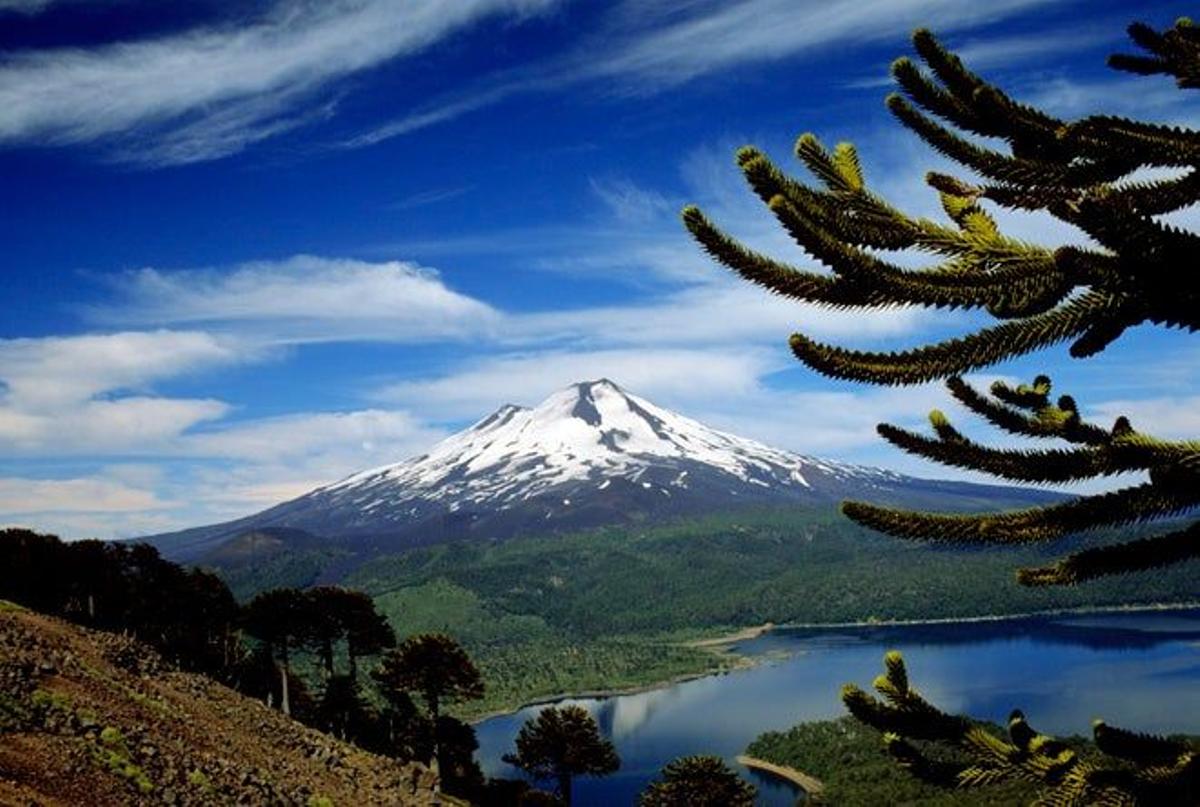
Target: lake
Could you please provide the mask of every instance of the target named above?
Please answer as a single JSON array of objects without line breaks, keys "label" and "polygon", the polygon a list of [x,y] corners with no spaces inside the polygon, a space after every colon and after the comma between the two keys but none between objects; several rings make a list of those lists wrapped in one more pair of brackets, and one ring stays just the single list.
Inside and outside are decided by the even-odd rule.
[{"label": "lake", "polygon": [[[629,805],[666,762],[681,755],[704,753],[721,755],[759,788],[761,805],[792,805],[799,793],[788,785],[736,765],[733,761],[760,732],[785,729],[802,721],[833,718],[845,714],[838,697],[841,684],[852,681],[871,692],[870,681],[882,671],[883,652],[894,648],[903,651],[913,683],[939,707],[1004,724],[1011,709],[1020,707],[1037,730],[1053,734],[1090,734],[1091,721],[1100,716],[1111,724],[1146,731],[1200,733],[1200,609],[1033,617],[997,621],[891,626],[780,629],[734,646],[735,650],[763,662],[750,669],[706,677],[639,694],[568,701],[588,708],[617,749],[623,764],[618,774],[601,779],[579,778],[575,786],[576,807]],[[477,725],[480,761],[487,775],[517,777],[519,772],[502,762],[522,724],[543,707],[529,707],[514,714],[490,719]]]}]

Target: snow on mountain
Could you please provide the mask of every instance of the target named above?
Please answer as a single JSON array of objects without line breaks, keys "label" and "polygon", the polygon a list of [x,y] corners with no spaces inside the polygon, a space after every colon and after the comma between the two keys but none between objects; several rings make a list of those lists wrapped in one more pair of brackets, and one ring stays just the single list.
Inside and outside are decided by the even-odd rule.
[{"label": "snow on mountain", "polygon": [[255,530],[297,531],[361,551],[386,552],[416,545],[471,537],[492,539],[626,523],[642,523],[754,505],[829,506],[846,497],[893,503],[915,502],[953,509],[1001,498],[1009,503],[1043,496],[1033,491],[914,479],[883,470],[810,458],[717,430],[631,394],[607,379],[572,384],[531,408],[509,404],[415,458],[355,474],[245,519],[149,538],[167,555],[183,561],[203,557],[223,542]]}]

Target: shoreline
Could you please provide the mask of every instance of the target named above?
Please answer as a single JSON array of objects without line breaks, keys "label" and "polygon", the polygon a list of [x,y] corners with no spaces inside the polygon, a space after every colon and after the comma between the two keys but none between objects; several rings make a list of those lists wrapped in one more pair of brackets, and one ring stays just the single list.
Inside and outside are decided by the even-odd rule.
[{"label": "shoreline", "polygon": [[637,685],[560,693],[537,697],[510,708],[499,709],[467,720],[472,727],[493,718],[510,716],[526,708],[578,699],[599,699],[651,692],[694,680],[751,668],[770,659],[770,654],[757,657],[734,654],[729,648],[738,642],[752,640],[776,630],[801,629],[808,630],[889,627],[905,627],[1011,621],[1041,617],[1183,611],[1200,609],[1200,601],[1178,603],[1155,603],[1103,606],[1083,606],[1007,614],[982,615],[969,617],[944,617],[921,619],[864,621],[832,623],[764,623],[706,639],[690,640],[682,645],[713,651],[714,659],[732,659],[732,664],[675,676],[665,680]]},{"label": "shoreline", "polygon": [[785,780],[797,787],[809,796],[818,795],[824,791],[824,783],[817,778],[789,766],[780,765],[758,758],[743,754],[735,758],[737,763],[752,770],[764,772]]},{"label": "shoreline", "polygon": [[603,699],[613,697],[641,694],[667,688],[682,683],[749,668],[757,664],[750,657],[734,656],[734,663],[725,667],[713,667],[706,670],[678,675],[666,680],[637,685],[590,690],[585,690],[541,696],[524,702],[517,706],[486,713],[477,717],[470,718],[467,722],[473,726],[493,718],[510,716],[527,708],[580,699]]},{"label": "shoreline", "polygon": [[1080,606],[1024,612],[957,617],[943,617],[916,619],[898,619],[839,622],[814,622],[808,623],[798,622],[782,623],[773,627],[777,629],[821,629],[891,627],[955,624],[965,624],[1008,621],[1044,617],[1083,615],[1139,613],[1195,610],[1200,609],[1200,601],[1175,603],[1155,603],[1097,606]]},{"label": "shoreline", "polygon": [[710,638],[693,640],[684,642],[684,646],[695,648],[723,648],[738,642],[754,639],[780,626],[768,621],[760,625],[742,628],[730,633]]}]

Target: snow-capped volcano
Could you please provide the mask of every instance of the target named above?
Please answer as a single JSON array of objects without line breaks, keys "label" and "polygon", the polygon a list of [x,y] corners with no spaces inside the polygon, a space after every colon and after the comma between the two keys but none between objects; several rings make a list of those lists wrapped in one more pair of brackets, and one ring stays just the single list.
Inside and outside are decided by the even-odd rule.
[{"label": "snow-capped volcano", "polygon": [[[340,499],[351,498],[366,511],[420,498],[447,502],[452,510],[467,507],[507,507],[563,488],[591,482],[597,490],[619,479],[669,496],[692,487],[688,477],[697,470],[726,475],[731,493],[746,485],[762,488],[811,488],[806,475],[821,474],[862,477],[890,476],[885,472],[813,460],[716,430],[632,395],[607,379],[577,383],[552,395],[533,409],[508,403],[474,425],[434,446],[429,453],[405,462],[361,472],[315,492]],[[676,472],[664,480],[662,469]]]},{"label": "snow-capped volcano", "polygon": [[829,504],[848,497],[894,502],[935,495],[941,504],[953,507],[956,500],[976,502],[1000,490],[1010,502],[1019,490],[914,479],[883,470],[814,459],[717,430],[627,392],[605,379],[572,384],[532,408],[508,404],[413,459],[357,473],[245,519],[150,539],[168,555],[187,560],[200,557],[220,543],[250,530],[289,528],[332,540],[370,543],[378,552],[471,536],[489,539],[660,519],[765,504]]}]

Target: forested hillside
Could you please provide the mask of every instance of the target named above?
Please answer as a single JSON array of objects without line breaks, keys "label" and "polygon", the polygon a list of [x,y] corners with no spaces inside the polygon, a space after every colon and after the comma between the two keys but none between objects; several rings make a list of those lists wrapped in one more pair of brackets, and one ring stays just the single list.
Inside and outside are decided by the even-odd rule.
[{"label": "forested hillside", "polygon": [[685,644],[687,640],[766,622],[835,622],[959,617],[1090,606],[1191,600],[1197,562],[1130,580],[1105,580],[1077,587],[1045,590],[1018,586],[1012,576],[1012,564],[1037,561],[1038,550],[946,550],[890,540],[850,524],[831,509],[717,516],[645,530],[610,529],[567,536],[440,545],[380,559],[352,574],[347,583],[370,593],[399,633],[441,629],[459,637],[478,660],[491,688],[480,709],[497,708],[556,693],[637,686],[734,662]]}]

